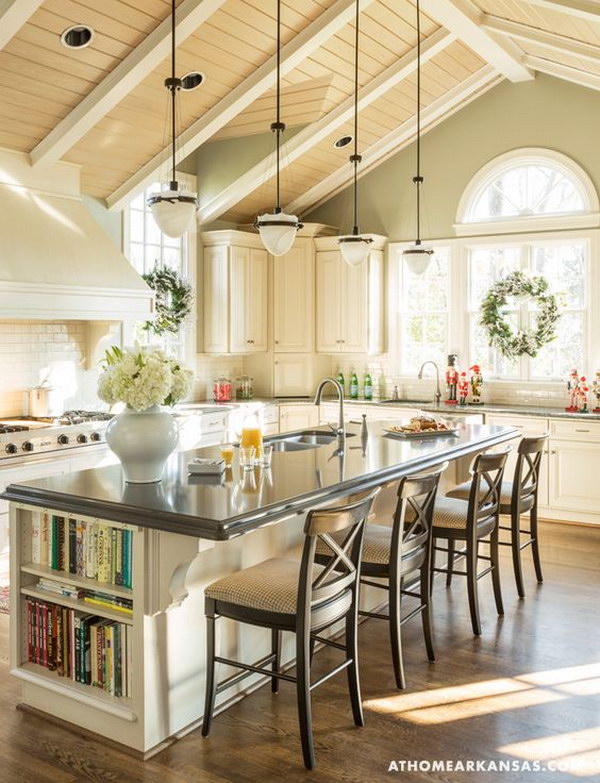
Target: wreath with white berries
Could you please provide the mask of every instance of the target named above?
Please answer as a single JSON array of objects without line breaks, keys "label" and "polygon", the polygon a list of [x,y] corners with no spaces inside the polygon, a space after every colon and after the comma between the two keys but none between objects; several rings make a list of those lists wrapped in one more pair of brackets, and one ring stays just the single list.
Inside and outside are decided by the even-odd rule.
[{"label": "wreath with white berries", "polygon": [[153,319],[146,321],[143,327],[145,331],[150,331],[157,335],[162,335],[166,333],[177,333],[185,320],[190,314],[192,310],[193,296],[192,286],[175,271],[165,266],[157,266],[150,272],[141,276],[155,293],[155,315]]},{"label": "wreath with white berries", "polygon": [[[496,348],[507,358],[513,359],[523,355],[535,357],[541,348],[558,337],[556,329],[561,316],[557,297],[549,292],[546,278],[539,276],[529,276],[520,271],[514,271],[491,286],[481,305],[480,312],[480,323],[487,333],[489,345]],[[519,329],[515,332],[506,317],[506,308],[509,297],[532,299],[537,307],[535,328],[530,330]]]}]

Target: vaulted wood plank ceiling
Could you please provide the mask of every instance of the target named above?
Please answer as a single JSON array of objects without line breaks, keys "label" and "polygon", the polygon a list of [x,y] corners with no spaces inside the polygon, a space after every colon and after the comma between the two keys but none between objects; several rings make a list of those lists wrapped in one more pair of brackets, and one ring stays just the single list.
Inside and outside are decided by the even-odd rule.
[{"label": "vaulted wood plank ceiling", "polygon": [[[13,13],[0,38],[0,146],[31,153],[34,166],[58,158],[80,164],[84,192],[106,199],[113,208],[121,208],[157,171],[168,140],[164,79],[169,70],[167,30],[170,5],[167,0],[42,0],[36,3],[11,0]],[[600,4],[584,0],[422,0],[424,48],[432,46],[423,69],[423,104],[427,129],[503,78],[528,79],[540,71],[594,89],[600,89]],[[353,10],[352,0],[283,0],[283,41],[284,45],[283,114],[289,125],[307,126],[306,132],[294,138],[283,174],[284,201],[304,210],[341,188],[350,174],[346,150],[336,150],[332,142],[353,129],[345,107],[352,96]],[[272,118],[275,39],[275,1],[266,0],[179,0],[178,73],[200,70],[206,78],[201,87],[180,96],[180,125],[187,155],[198,143],[267,131]],[[415,12],[413,0],[362,0],[360,80],[361,89],[360,136],[367,170],[413,139]],[[242,177],[224,192],[204,199],[201,211],[210,219],[221,217],[243,223],[273,202],[272,160],[265,159],[259,178]],[[94,27],[95,37],[86,49],[70,50],[61,45],[59,35],[70,25],[83,23]]]}]

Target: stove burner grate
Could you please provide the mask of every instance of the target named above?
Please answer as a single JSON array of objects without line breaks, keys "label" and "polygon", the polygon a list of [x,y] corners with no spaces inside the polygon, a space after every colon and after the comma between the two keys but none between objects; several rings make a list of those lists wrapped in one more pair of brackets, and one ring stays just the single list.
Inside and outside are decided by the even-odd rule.
[{"label": "stove burner grate", "polygon": [[16,432],[28,431],[30,428],[26,426],[0,422],[0,434],[4,434]]}]

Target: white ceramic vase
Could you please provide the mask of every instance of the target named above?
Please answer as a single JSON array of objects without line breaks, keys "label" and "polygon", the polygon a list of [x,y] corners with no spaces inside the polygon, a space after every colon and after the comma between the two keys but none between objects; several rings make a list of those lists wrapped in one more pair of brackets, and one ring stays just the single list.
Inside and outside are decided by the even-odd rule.
[{"label": "white ceramic vase", "polygon": [[114,452],[121,462],[125,481],[129,483],[153,483],[161,480],[167,460],[177,447],[179,438],[179,429],[173,416],[156,404],[142,412],[127,408],[109,422],[106,431],[106,442],[110,449]]}]

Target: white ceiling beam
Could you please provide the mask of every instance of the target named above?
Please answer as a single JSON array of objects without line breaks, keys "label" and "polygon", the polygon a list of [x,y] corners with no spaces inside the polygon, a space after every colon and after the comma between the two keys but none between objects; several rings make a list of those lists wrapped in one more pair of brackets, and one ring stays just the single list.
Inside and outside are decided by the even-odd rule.
[{"label": "white ceiling beam", "polygon": [[[178,136],[176,161],[181,161],[209,139],[220,129],[276,83],[276,56],[273,55],[200,118]],[[337,0],[303,30],[292,38],[281,50],[281,73],[285,76],[355,17],[355,0]],[[130,199],[158,177],[169,148],[166,148],[152,158],[136,173],[107,198],[109,208],[115,210],[124,208]],[[361,11],[369,6],[375,0],[362,0]]]},{"label": "white ceiling beam", "polygon": [[[274,176],[276,172],[276,157],[271,153],[199,209],[199,223],[206,223],[216,219]],[[309,151],[338,128],[353,118],[354,112],[354,98],[352,95],[322,118],[306,126],[281,147],[281,168],[284,168]],[[358,99],[358,107],[360,112],[416,70],[416,48],[403,56],[360,89]],[[421,52],[422,63],[429,60],[449,45],[456,38],[444,29],[439,29],[423,42]]]},{"label": "white ceiling beam", "polygon": [[483,12],[469,0],[421,0],[421,6],[422,10],[452,32],[483,59],[511,81],[516,82],[533,79],[534,75],[522,62],[523,54],[515,44],[507,41],[500,41],[481,26]]},{"label": "white ceiling beam", "polygon": [[0,0],[0,51],[28,20],[39,7],[44,0]]},{"label": "white ceiling beam", "polygon": [[[171,20],[170,16],[164,20],[123,60],[43,139],[30,152],[31,165],[54,163],[65,154],[169,55],[170,51]],[[225,0],[183,0],[176,10],[176,42],[180,44],[187,38],[224,4]]]},{"label": "white ceiling beam", "polygon": [[[486,65],[423,109],[421,113],[422,133],[426,132],[503,80],[502,76],[490,66]],[[364,151],[359,172],[359,179],[375,167],[413,142],[416,135],[416,117],[412,117],[387,134]],[[285,208],[286,213],[301,215],[325,202],[349,185],[353,175],[350,165],[345,165],[332,173],[290,203]]]},{"label": "white ceiling beam", "polygon": [[483,20],[484,27],[495,33],[539,45],[562,54],[566,54],[600,64],[600,46],[576,40],[553,32],[546,31],[524,24],[489,15],[486,15]]},{"label": "white ceiling beam", "polygon": [[600,75],[593,73],[581,70],[539,57],[533,56],[526,56],[525,60],[529,67],[533,68],[538,71],[594,90],[600,90]]},{"label": "white ceiling beam", "polygon": [[547,10],[562,12],[579,18],[588,21],[596,22],[600,21],[600,8],[598,0],[527,0],[530,4],[544,8]]}]

